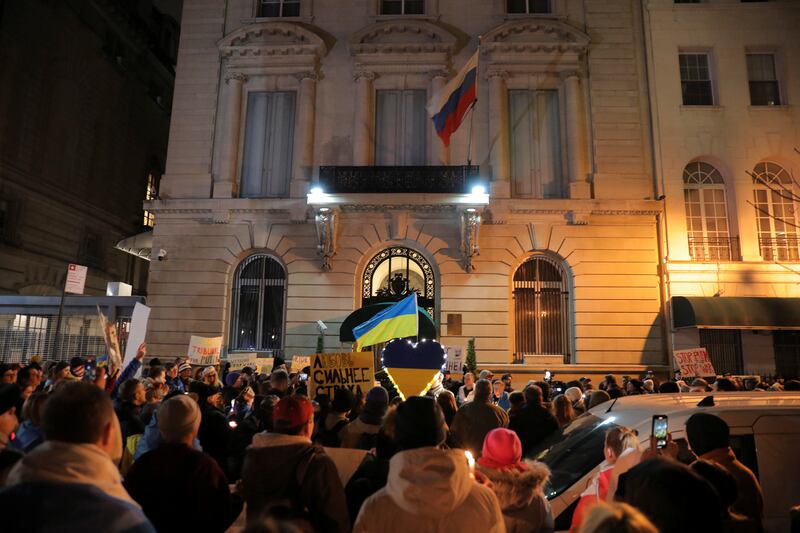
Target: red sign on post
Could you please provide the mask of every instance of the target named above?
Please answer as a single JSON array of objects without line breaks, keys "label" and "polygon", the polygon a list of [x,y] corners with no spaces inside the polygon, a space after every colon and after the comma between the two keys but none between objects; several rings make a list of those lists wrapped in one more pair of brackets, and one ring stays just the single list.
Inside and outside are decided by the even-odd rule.
[{"label": "red sign on post", "polygon": [[707,351],[704,347],[691,349],[674,351],[674,357],[675,361],[678,366],[682,376],[702,377],[707,376],[716,376],[716,373]]}]

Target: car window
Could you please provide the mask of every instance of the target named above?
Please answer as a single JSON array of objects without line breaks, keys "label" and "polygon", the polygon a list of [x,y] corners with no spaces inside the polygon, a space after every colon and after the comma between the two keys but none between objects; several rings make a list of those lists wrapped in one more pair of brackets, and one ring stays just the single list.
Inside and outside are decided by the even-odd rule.
[{"label": "car window", "polygon": [[606,432],[610,429],[618,426],[613,423],[614,418],[602,419],[590,414],[587,414],[576,419],[562,430],[554,433],[532,450],[528,457],[541,461],[548,465],[551,471],[550,481],[545,489],[546,496],[550,499],[557,497],[604,460],[603,446]]}]

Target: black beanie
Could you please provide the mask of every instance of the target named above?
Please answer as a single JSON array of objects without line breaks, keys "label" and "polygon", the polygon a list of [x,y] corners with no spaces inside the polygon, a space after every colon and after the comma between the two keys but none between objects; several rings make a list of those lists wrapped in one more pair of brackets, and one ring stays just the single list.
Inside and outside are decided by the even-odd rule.
[{"label": "black beanie", "polygon": [[0,414],[4,414],[12,408],[16,406],[20,398],[21,392],[19,386],[15,384],[0,384]]},{"label": "black beanie", "polygon": [[692,450],[696,455],[700,456],[717,449],[724,448],[728,448],[730,444],[730,430],[728,424],[720,418],[714,415],[707,413],[696,413],[689,418],[686,423],[686,428],[687,438]]},{"label": "black beanie", "polygon": [[405,450],[439,445],[446,440],[445,419],[441,409],[433,398],[413,396],[409,398],[397,407],[395,426],[395,442],[400,450]]}]

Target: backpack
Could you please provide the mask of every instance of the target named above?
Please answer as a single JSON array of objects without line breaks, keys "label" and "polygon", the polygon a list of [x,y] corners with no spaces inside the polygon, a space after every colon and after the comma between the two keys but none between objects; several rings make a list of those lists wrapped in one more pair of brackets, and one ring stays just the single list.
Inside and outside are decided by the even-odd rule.
[{"label": "backpack", "polygon": [[323,426],[318,435],[319,444],[326,447],[340,447],[341,441],[339,434],[341,431],[349,422],[348,420],[339,420],[332,428],[328,429]]}]

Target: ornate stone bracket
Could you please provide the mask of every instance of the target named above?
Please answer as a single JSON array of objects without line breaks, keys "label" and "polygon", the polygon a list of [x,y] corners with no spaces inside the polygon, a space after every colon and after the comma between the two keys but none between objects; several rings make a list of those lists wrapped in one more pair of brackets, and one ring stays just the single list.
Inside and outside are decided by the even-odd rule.
[{"label": "ornate stone bracket", "polygon": [[336,252],[336,231],[338,223],[338,218],[337,214],[332,208],[322,207],[317,210],[315,217],[315,222],[317,237],[317,247],[318,253],[322,258],[321,268],[325,271],[330,271],[332,268],[330,261]]},{"label": "ornate stone bracket", "polygon": [[477,209],[473,208],[469,208],[461,212],[460,216],[461,220],[461,250],[464,257],[464,267],[466,272],[472,272],[474,269],[473,258],[479,254],[479,231],[481,223],[481,216]]}]

